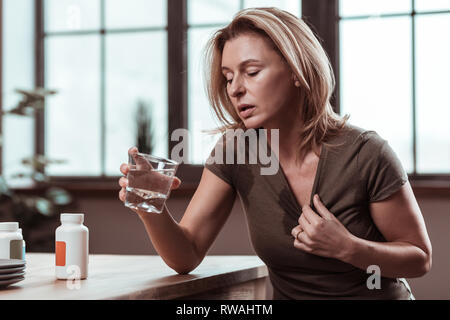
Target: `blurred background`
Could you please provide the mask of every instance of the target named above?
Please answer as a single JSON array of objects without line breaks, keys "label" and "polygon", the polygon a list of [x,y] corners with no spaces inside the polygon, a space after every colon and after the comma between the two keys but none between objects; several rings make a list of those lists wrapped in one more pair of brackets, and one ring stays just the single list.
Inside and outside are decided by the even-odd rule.
[{"label": "blurred background", "polygon": [[[205,161],[218,136],[203,134],[202,130],[215,128],[219,124],[207,102],[202,75],[202,49],[212,32],[227,24],[236,12],[247,7],[276,6],[304,19],[320,39],[332,62],[337,82],[333,103],[336,112],[350,115],[350,122],[363,128],[377,131],[395,150],[408,174],[426,223],[433,247],[433,269],[422,278],[408,280],[417,299],[450,299],[449,255],[450,197],[450,103],[448,97],[450,86],[450,0],[99,0],[0,0],[0,131],[1,135],[0,158],[0,221],[19,221],[29,252],[54,252],[54,231],[61,212],[83,212],[90,231],[90,252],[114,254],[156,254],[139,219],[118,200],[119,165],[127,161],[127,149],[134,145],[155,155],[169,157],[172,149],[179,141],[171,141],[171,133],[178,128],[189,129],[188,150],[177,174],[183,182],[179,190],[173,192],[167,206],[176,220],[180,220],[197,186]],[[241,255],[254,254],[248,236],[244,213],[237,198],[229,219],[208,254]]]}]

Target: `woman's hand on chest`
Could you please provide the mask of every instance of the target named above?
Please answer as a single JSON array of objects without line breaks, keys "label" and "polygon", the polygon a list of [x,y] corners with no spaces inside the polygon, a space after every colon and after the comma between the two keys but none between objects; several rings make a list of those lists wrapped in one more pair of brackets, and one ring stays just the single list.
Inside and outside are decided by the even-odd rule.
[{"label": "woman's hand on chest", "polygon": [[336,217],[326,208],[317,195],[313,197],[314,206],[317,210],[317,213],[308,205],[304,205],[302,209],[302,213],[298,221],[299,225],[293,228],[291,233],[294,238],[294,247],[306,252],[317,255],[341,260],[345,260],[345,256],[350,252],[354,237]]}]

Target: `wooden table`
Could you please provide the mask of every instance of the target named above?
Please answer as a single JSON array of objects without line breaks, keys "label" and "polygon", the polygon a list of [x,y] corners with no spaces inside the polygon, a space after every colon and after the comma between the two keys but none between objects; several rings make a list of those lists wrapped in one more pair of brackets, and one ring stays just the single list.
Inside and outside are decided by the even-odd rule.
[{"label": "wooden table", "polygon": [[257,256],[206,256],[202,263],[188,275],[180,275],[168,267],[159,256],[115,255],[89,255],[89,274],[86,280],[57,280],[55,276],[55,254],[41,253],[27,253],[26,257],[27,261],[25,279],[0,291],[0,300],[11,299],[51,300],[82,299],[88,300],[99,299],[265,299],[265,284],[268,273],[267,268]]}]

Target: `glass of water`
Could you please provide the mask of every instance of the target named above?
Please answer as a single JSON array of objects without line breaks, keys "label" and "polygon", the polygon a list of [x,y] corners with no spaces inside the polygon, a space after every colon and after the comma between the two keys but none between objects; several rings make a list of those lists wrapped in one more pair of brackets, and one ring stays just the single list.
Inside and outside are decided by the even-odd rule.
[{"label": "glass of water", "polygon": [[171,188],[179,163],[175,161],[151,155],[140,153],[129,154],[129,171],[127,175],[128,183],[126,190],[125,206],[134,209],[147,212],[152,212],[160,214],[163,210],[164,205],[170,194]]}]

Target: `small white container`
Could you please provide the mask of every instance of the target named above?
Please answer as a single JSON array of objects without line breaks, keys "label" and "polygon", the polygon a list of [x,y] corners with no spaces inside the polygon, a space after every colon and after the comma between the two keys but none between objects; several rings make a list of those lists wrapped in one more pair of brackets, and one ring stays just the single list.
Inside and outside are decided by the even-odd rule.
[{"label": "small white container", "polygon": [[0,259],[23,259],[22,255],[23,251],[23,239],[22,235],[19,231],[19,222],[0,222]]},{"label": "small white container", "polygon": [[83,279],[87,278],[88,274],[89,244],[88,245],[89,233],[88,228],[83,225],[84,219],[84,214],[80,213],[64,213],[60,215],[61,225],[56,230],[55,256],[56,272],[56,279]]}]

